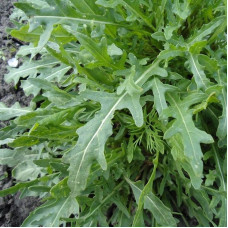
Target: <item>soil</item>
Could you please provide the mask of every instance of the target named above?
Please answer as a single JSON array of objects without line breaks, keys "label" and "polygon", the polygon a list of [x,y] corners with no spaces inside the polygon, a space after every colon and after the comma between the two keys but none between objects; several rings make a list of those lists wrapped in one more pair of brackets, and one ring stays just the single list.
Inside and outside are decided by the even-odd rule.
[{"label": "soil", "polygon": [[[7,73],[7,61],[15,56],[16,51],[20,45],[11,37],[6,33],[6,27],[13,27],[12,23],[10,23],[9,18],[13,8],[13,4],[17,0],[0,0],[0,102],[4,103],[8,106],[10,106],[16,102],[18,102],[23,106],[27,106],[32,98],[26,97],[21,89],[19,88],[16,89],[13,84],[6,84],[4,81],[4,74]],[[34,197],[28,197],[23,199],[19,199],[19,193],[13,196],[10,195],[2,198],[0,198],[0,227],[16,227],[21,225],[23,221],[29,214],[33,210],[37,207],[40,203],[38,199]],[[8,177],[0,181],[0,190],[8,188],[14,185],[14,181],[11,177],[11,169],[6,166],[0,166],[0,177],[7,173]],[[6,125],[8,122],[0,122],[0,128]]]}]

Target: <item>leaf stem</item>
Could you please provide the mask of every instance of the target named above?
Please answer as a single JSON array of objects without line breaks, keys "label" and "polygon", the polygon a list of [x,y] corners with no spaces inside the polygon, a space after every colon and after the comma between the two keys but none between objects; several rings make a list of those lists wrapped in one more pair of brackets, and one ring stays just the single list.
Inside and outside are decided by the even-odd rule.
[{"label": "leaf stem", "polygon": [[139,200],[138,206],[133,222],[133,227],[138,226],[138,223],[140,219],[141,213],[143,209],[144,202],[144,198],[149,192],[149,191],[153,189],[153,182],[155,178],[157,166],[158,166],[159,152],[160,151],[157,151],[155,159],[153,160],[154,166],[151,176],[148,182],[145,186],[140,195]]},{"label": "leaf stem", "polygon": [[124,180],[120,182],[113,190],[109,195],[105,197],[97,207],[93,209],[93,211],[88,214],[87,215],[80,218],[78,219],[80,220],[82,219],[83,220],[87,219],[95,213],[106,201],[110,199],[123,184],[125,182]]},{"label": "leaf stem", "polygon": [[[221,165],[219,159],[215,145],[215,143],[213,143],[212,146],[212,150],[214,155],[215,163],[216,163],[220,178],[220,183],[222,188],[226,193],[226,188],[225,179],[223,174]],[[206,131],[209,132],[209,130],[206,124],[203,121],[203,125]],[[227,202],[226,198],[223,198],[224,204],[225,204],[225,208],[227,208]],[[225,211],[225,219],[227,222],[227,215]]]},{"label": "leaf stem", "polygon": [[188,222],[184,216],[179,209],[179,208],[174,200],[172,196],[170,196],[169,192],[168,195],[169,195],[172,202],[176,208],[176,209],[179,213],[172,212],[174,213],[172,214],[176,213],[174,214],[179,214],[182,218],[184,222],[187,227],[191,227],[190,226]]}]

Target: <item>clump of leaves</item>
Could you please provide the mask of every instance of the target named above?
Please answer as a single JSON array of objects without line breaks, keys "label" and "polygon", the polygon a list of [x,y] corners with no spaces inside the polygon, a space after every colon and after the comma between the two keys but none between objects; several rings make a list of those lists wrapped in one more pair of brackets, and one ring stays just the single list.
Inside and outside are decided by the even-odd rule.
[{"label": "clump of leaves", "polygon": [[22,87],[26,95],[34,96],[29,107],[21,107],[18,103],[9,108],[0,102],[0,120],[10,120],[9,125],[0,131],[0,163],[14,168],[12,174],[16,181],[15,186],[0,191],[0,196],[21,192],[20,198],[28,196],[39,196],[42,200],[43,204],[29,215],[22,225],[27,226],[175,226],[226,226],[226,30],[226,2],[221,0],[208,1],[174,0],[95,0],[20,0],[15,4],[16,8],[11,17],[17,28],[10,31],[12,36],[28,44],[21,47],[16,56],[23,58],[23,64],[17,69],[11,69],[4,79]]}]

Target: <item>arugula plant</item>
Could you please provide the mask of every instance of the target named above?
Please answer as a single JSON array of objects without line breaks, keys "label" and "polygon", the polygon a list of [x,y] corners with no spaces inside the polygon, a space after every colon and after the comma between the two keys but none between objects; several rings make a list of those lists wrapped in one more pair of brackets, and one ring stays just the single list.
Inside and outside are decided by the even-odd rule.
[{"label": "arugula plant", "polygon": [[24,61],[18,69],[9,69],[9,73],[5,75],[5,80],[21,86],[27,96],[34,95],[29,107],[22,107],[17,103],[10,108],[0,102],[0,121],[10,120],[8,125],[0,130],[0,164],[13,167],[12,173],[16,186],[0,191],[0,197],[20,191],[20,197],[39,196],[43,204],[28,215],[22,226],[189,226],[226,226],[226,54],[226,2],[221,0],[206,1],[178,0],[79,0],[18,0],[11,18],[16,28],[10,31],[11,36],[25,42],[16,55]]}]

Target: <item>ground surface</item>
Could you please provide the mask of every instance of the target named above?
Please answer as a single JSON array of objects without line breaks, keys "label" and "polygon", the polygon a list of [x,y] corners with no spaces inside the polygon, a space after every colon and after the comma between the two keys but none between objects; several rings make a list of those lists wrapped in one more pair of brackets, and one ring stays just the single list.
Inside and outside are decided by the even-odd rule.
[{"label": "ground surface", "polygon": [[[6,84],[4,81],[4,75],[7,71],[7,63],[8,59],[14,57],[15,53],[19,46],[19,44],[9,36],[6,34],[5,29],[13,25],[9,22],[9,17],[11,13],[13,5],[12,4],[17,0],[0,0],[0,102],[4,102],[7,106],[11,106],[13,104],[17,101],[23,106],[29,105],[30,98],[26,97],[21,89],[15,89],[14,84]],[[39,202],[36,198],[30,197],[20,200],[19,197],[19,193],[14,196],[8,196],[0,199],[0,227],[11,227],[20,226],[23,221],[28,215],[39,203]],[[0,166],[0,178],[5,172],[9,176],[0,182],[0,190],[7,188],[13,185],[14,181],[11,177],[11,169],[5,166]],[[3,127],[6,123],[0,122],[0,127]]]}]

